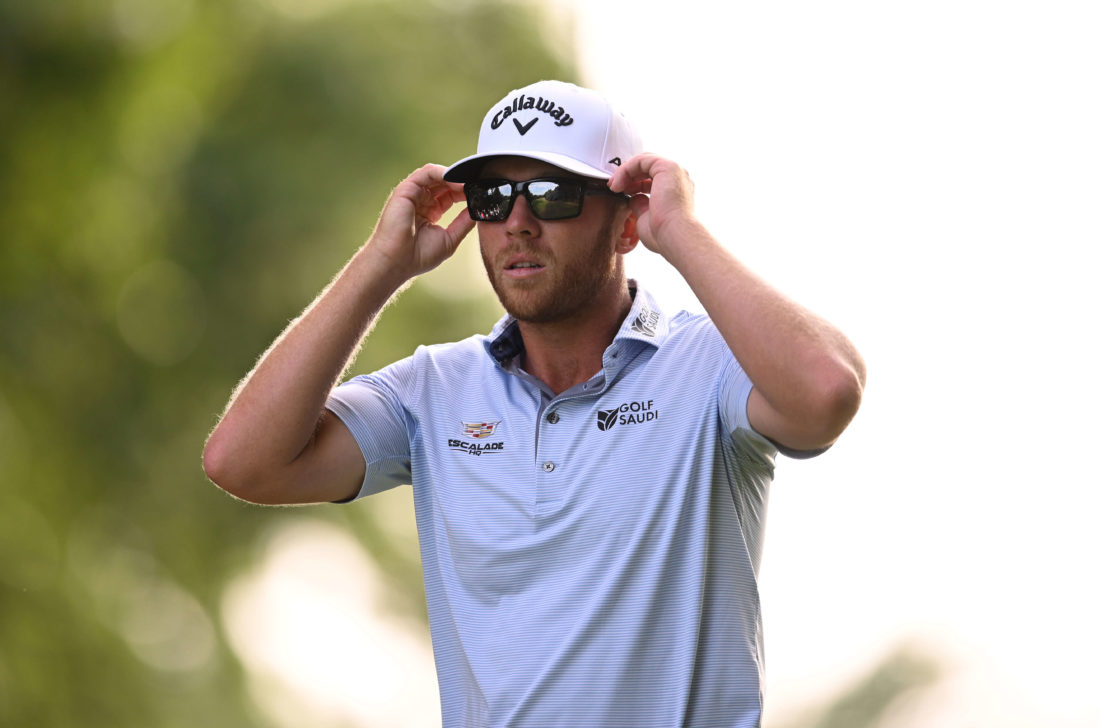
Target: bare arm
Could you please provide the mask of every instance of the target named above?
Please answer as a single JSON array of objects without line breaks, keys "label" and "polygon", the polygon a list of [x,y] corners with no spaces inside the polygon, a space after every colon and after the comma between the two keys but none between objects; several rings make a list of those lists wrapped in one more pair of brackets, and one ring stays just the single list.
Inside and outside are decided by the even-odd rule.
[{"label": "bare arm", "polygon": [[852,344],[839,330],[781,294],[747,268],[703,227],[693,214],[693,186],[686,172],[670,161],[644,153],[626,162],[609,183],[613,190],[637,193],[631,204],[637,219],[637,232],[645,245],[663,256],[683,275],[755,386],[748,401],[748,416],[754,428],[777,443],[796,450],[812,450],[832,444],[846,427],[859,407],[865,380],[865,365]]},{"label": "bare arm", "polygon": [[204,448],[204,468],[210,479],[234,496],[257,503],[276,504],[337,501],[355,495],[364,476],[364,461],[352,435],[338,418],[326,415],[324,404],[386,302],[410,279],[433,268],[453,254],[474,223],[461,214],[445,229],[436,224],[449,207],[463,199],[461,186],[443,182],[439,165],[428,165],[411,174],[394,189],[371,236],[318,298],[283,332],[236,389],[223,415]]}]

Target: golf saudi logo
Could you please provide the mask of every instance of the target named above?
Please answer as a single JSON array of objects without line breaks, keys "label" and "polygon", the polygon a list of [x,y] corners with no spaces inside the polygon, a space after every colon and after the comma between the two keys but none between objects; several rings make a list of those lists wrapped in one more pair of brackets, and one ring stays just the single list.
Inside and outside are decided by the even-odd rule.
[{"label": "golf saudi logo", "polygon": [[615,408],[597,411],[597,428],[601,431],[607,431],[620,424],[625,425],[635,425],[658,420],[658,411],[654,406],[654,400],[649,400],[642,402],[637,401],[625,403]]}]

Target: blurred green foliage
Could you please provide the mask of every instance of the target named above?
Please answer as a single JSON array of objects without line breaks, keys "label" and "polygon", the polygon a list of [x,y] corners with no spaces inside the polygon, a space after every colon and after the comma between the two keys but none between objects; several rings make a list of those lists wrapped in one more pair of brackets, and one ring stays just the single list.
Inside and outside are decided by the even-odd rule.
[{"label": "blurred green foliage", "polygon": [[[0,726],[264,726],[245,694],[242,669],[228,647],[217,609],[227,582],[254,560],[261,535],[297,510],[256,508],[231,500],[204,479],[200,462],[201,445],[236,382],[290,319],[308,303],[367,235],[390,188],[414,167],[429,161],[446,163],[471,152],[483,111],[506,91],[537,79],[575,75],[532,7],[514,2],[328,1],[328,11],[300,17],[288,9],[312,7],[306,0],[75,0],[43,3],[0,0],[0,484]],[[451,340],[488,327],[499,313],[493,300],[468,294],[445,265],[388,310],[357,370],[365,371],[410,353],[417,343]],[[413,604],[420,586],[415,545],[393,543],[362,504],[312,510],[351,527]]]},{"label": "blurred green foliage", "polygon": [[[783,724],[780,728],[875,728],[888,725],[904,713],[907,701],[919,699],[943,679],[946,665],[925,647],[904,643],[896,646],[868,671],[836,696],[832,696],[826,704],[804,710],[804,714]],[[903,726],[913,724],[902,719]]]}]

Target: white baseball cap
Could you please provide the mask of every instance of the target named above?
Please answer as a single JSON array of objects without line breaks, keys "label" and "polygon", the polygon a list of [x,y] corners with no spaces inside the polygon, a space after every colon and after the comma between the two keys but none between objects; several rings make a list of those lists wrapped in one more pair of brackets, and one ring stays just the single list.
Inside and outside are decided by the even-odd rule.
[{"label": "white baseball cap", "polygon": [[582,176],[609,179],[617,167],[642,150],[640,137],[625,117],[614,109],[604,97],[594,91],[560,81],[544,80],[510,92],[487,113],[482,124],[476,153],[453,164],[444,172],[444,179],[453,182],[466,182],[474,179],[487,158],[502,156],[518,156],[541,160]]}]

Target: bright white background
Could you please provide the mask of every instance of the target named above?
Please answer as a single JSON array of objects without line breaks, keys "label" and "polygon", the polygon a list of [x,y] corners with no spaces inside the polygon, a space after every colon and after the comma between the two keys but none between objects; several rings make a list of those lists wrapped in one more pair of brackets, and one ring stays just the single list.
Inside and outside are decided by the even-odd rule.
[{"label": "bright white background", "polygon": [[[781,461],[772,498],[762,581],[769,674],[769,713],[775,716],[840,687],[905,640],[921,642],[947,663],[944,683],[897,725],[1100,726],[1096,573],[1100,544],[1093,523],[1100,500],[1092,461],[1098,429],[1096,261],[1100,235],[1100,7],[1088,2],[772,2],[768,3],[634,2],[581,3],[579,38],[586,78],[642,123],[649,149],[680,160],[696,180],[698,213],[734,252],[790,295],[835,322],[855,340],[869,364],[864,409],[833,452],[811,463]],[[634,272],[692,305],[687,293],[654,261],[635,261]]]},{"label": "bright white background", "polygon": [[[574,30],[586,82],[612,97],[642,129],[649,149],[684,163],[697,185],[697,212],[732,251],[791,296],[837,324],[857,343],[869,365],[864,407],[838,446],[810,463],[781,459],[771,504],[762,580],[768,666],[768,715],[779,719],[840,691],[901,644],[916,643],[941,660],[945,674],[935,688],[891,717],[888,726],[1085,728],[1100,725],[1096,575],[1100,541],[1092,524],[1100,501],[1092,456],[1097,438],[1096,267],[1100,228],[1100,12],[1092,2],[879,1],[733,3],[576,0]],[[254,674],[261,706],[286,725],[322,718],[376,726],[438,725],[434,678],[422,627],[388,622],[366,561],[337,533],[307,523],[273,542],[269,562],[232,592],[226,623]],[[674,272],[643,252],[628,265],[671,305],[697,306]],[[297,625],[311,625],[308,639],[297,637]],[[316,569],[329,562],[339,580]]]}]

